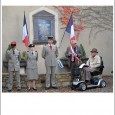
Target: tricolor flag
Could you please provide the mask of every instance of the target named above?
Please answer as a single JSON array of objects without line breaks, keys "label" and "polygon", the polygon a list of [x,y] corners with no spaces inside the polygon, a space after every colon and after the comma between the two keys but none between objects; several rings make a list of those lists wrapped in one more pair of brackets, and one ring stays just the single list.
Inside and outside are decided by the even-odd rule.
[{"label": "tricolor flag", "polygon": [[23,27],[23,35],[22,42],[26,45],[24,46],[28,47],[28,39],[29,41],[27,28],[26,19],[25,14],[24,12],[24,16]]},{"label": "tricolor flag", "polygon": [[70,35],[70,43],[72,40],[76,40],[74,32],[74,28],[72,15],[71,15],[67,26],[66,29],[66,30]]}]

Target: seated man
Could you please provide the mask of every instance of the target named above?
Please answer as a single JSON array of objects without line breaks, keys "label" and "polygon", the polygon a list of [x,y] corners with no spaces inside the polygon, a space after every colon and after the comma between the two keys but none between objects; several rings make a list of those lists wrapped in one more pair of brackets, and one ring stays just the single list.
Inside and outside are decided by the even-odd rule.
[{"label": "seated man", "polygon": [[89,83],[90,83],[91,76],[91,72],[93,72],[99,69],[96,67],[99,67],[101,64],[101,60],[99,54],[98,56],[98,52],[96,48],[93,48],[91,51],[91,56],[89,56],[89,58],[86,64],[87,65],[89,66],[87,67],[83,67],[82,71],[83,70],[81,73],[81,80],[85,81]]},{"label": "seated man", "polygon": [[[74,68],[76,68],[74,67],[78,65],[79,67],[79,61],[75,58],[81,58],[82,57],[82,53],[78,45],[77,46],[77,42],[74,40],[72,41],[71,42],[71,46],[67,48],[65,55],[67,58],[68,56],[68,66],[70,67],[71,73],[71,81],[73,81],[74,77],[74,76],[73,73],[74,75],[73,70]],[[72,53],[74,52],[74,54]],[[73,49],[73,52],[72,51]]]}]

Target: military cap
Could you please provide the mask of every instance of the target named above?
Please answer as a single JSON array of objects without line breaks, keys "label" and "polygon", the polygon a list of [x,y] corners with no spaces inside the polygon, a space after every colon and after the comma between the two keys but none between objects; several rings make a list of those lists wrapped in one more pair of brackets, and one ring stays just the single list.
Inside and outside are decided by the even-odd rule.
[{"label": "military cap", "polygon": [[14,40],[12,43],[11,41],[11,46],[16,46],[16,42]]},{"label": "military cap", "polygon": [[33,44],[29,44],[28,48],[29,47],[35,47],[35,45]]},{"label": "military cap", "polygon": [[53,36],[48,36],[48,39],[53,40]]}]

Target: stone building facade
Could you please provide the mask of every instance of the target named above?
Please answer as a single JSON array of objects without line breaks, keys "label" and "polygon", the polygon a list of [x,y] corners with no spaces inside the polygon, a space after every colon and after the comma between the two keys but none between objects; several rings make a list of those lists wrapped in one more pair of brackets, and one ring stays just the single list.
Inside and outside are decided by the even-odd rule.
[{"label": "stone building facade", "polygon": [[[17,48],[22,52],[26,50],[28,50],[28,48],[26,48],[22,42],[22,35],[23,21],[24,11],[25,11],[28,29],[29,40],[31,44],[32,43],[34,39],[33,20],[33,15],[43,11],[47,12],[52,15],[54,16],[54,33],[55,39],[57,42],[57,46],[59,46],[59,45],[65,29],[61,29],[62,24],[60,20],[61,14],[59,10],[52,6],[2,6],[2,61],[5,60],[6,60],[5,55],[6,50],[11,41],[16,41],[17,43]],[[90,29],[84,29],[84,30],[80,32],[79,39],[78,38],[77,43],[78,45],[82,44],[83,45],[86,52],[86,54],[87,58],[90,54],[91,49],[95,47],[96,48],[98,49],[99,53],[103,58],[105,68],[104,69],[103,74],[106,75],[111,75],[111,71],[113,71],[113,33],[112,31],[108,31],[102,32],[101,33],[97,35],[96,39],[91,38],[91,43],[89,46],[89,37]],[[45,74],[45,66],[44,61],[41,56],[41,52],[43,47],[43,44],[37,44],[36,46],[36,50],[37,50],[39,55],[38,62],[38,68],[39,74]],[[69,45],[69,34],[67,33],[65,33],[63,41],[61,46],[59,49],[59,59],[63,57],[65,57],[65,53],[66,49]],[[60,73],[62,73],[66,71],[65,69],[61,70],[57,68],[57,72]],[[3,67],[2,71],[3,73],[7,72],[7,69]]]}]

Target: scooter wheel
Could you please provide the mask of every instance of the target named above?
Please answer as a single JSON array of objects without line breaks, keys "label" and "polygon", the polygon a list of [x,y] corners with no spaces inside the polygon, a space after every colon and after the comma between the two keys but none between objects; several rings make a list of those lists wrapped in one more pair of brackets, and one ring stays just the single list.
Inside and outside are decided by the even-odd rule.
[{"label": "scooter wheel", "polygon": [[100,86],[101,88],[106,87],[106,83],[103,79],[100,83]]},{"label": "scooter wheel", "polygon": [[79,90],[84,91],[85,91],[87,87],[86,83],[81,83],[79,86]]}]

